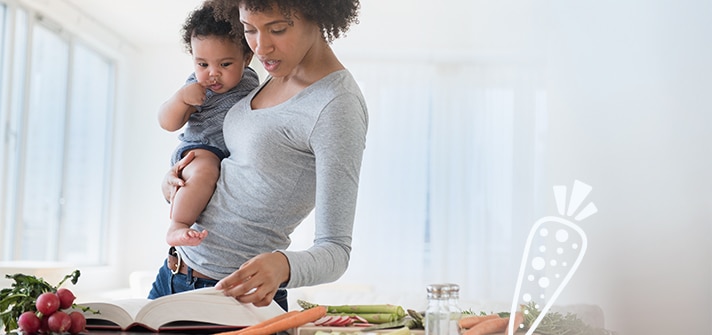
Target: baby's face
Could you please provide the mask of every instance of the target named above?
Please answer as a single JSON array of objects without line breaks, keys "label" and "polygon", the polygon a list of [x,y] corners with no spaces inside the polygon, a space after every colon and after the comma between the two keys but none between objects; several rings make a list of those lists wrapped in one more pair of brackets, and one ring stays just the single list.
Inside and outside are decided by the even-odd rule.
[{"label": "baby's face", "polygon": [[194,62],[195,73],[198,81],[204,84],[207,88],[216,93],[223,93],[235,87],[240,82],[245,68],[249,63],[249,57],[245,57],[243,49],[237,44],[229,39],[215,36],[194,36],[191,41],[192,54]]}]

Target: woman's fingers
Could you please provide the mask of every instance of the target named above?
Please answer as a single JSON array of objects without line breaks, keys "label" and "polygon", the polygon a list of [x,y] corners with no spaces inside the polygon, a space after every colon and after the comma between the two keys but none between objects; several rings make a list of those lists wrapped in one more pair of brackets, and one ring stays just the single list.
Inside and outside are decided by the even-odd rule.
[{"label": "woman's fingers", "polygon": [[182,172],[185,168],[195,157],[195,152],[189,151],[186,155],[173,166],[165,175],[161,186],[164,197],[169,203],[172,203],[178,188],[184,186],[184,181],[182,178]]},{"label": "woman's fingers", "polygon": [[248,303],[253,301],[255,296],[261,285],[256,277],[246,275],[238,270],[229,276],[224,278],[217,283],[215,287],[220,290],[222,290],[225,295],[234,297],[240,301]]},{"label": "woman's fingers", "polygon": [[266,293],[258,292],[259,289],[254,291],[254,293],[242,296],[237,298],[239,302],[247,303],[251,303],[259,307],[268,306],[274,298],[277,290],[273,290]]},{"label": "woman's fingers", "polygon": [[288,280],[289,266],[285,256],[278,252],[259,254],[245,263],[239,269],[217,283],[216,288],[223,291],[227,295],[234,297],[240,301],[246,303],[252,303],[257,306],[265,306],[270,304],[280,285]]},{"label": "woman's fingers", "polygon": [[179,175],[182,170],[195,158],[195,153],[192,151],[188,151],[183,158],[176,163],[174,167],[174,168]]}]

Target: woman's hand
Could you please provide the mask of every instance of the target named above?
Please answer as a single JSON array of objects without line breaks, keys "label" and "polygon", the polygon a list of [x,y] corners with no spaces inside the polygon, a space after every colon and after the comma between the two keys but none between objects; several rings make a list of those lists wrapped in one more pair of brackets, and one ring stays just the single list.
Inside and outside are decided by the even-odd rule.
[{"label": "woman's hand", "polygon": [[288,281],[290,272],[289,263],[286,256],[280,252],[272,252],[258,255],[247,261],[235,272],[219,281],[215,287],[220,290],[226,295],[235,297],[239,301],[245,303],[251,303],[257,306],[266,306],[270,304],[274,297],[280,285]]},{"label": "woman's hand", "polygon": [[184,186],[185,182],[182,178],[182,170],[193,160],[195,156],[194,152],[190,151],[166,173],[162,182],[162,192],[166,200],[170,203],[172,203],[174,198],[177,191],[180,187]]}]

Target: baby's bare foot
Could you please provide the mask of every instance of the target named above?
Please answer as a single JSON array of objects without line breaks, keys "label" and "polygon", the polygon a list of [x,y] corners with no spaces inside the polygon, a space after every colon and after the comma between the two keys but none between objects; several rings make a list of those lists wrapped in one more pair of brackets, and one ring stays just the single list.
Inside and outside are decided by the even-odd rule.
[{"label": "baby's bare foot", "polygon": [[207,231],[200,232],[196,230],[190,229],[177,229],[179,230],[170,231],[167,235],[166,239],[169,245],[174,246],[194,246],[199,245],[202,241],[207,235]]}]

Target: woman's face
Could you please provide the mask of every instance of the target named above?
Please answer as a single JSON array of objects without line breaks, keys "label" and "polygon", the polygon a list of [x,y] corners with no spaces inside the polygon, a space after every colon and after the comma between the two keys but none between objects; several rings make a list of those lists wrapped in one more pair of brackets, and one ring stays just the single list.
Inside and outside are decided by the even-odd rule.
[{"label": "woman's face", "polygon": [[276,6],[271,11],[259,12],[246,11],[241,5],[240,10],[240,17],[243,24],[246,40],[257,58],[272,77],[284,77],[297,72],[301,66],[308,60],[310,51],[319,40],[323,40],[319,27],[315,23],[302,19],[298,13],[292,13],[291,18],[286,18]]}]

